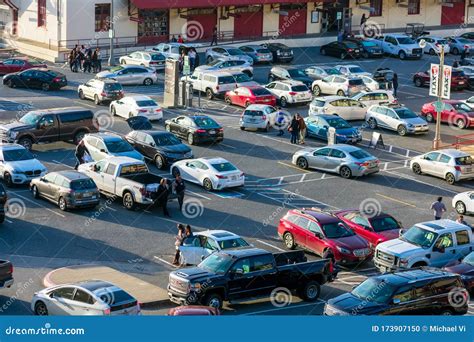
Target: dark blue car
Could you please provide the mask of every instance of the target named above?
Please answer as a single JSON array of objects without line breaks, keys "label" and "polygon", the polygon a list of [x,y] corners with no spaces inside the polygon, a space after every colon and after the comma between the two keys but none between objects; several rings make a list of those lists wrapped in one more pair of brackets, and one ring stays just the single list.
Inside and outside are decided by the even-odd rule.
[{"label": "dark blue car", "polygon": [[336,130],[336,139],[335,143],[357,143],[362,140],[362,136],[360,132],[357,128],[351,126],[347,121],[336,115],[313,115],[304,119],[307,126],[307,133],[309,137],[315,137],[327,141],[328,139],[328,131],[329,127],[334,127]]}]

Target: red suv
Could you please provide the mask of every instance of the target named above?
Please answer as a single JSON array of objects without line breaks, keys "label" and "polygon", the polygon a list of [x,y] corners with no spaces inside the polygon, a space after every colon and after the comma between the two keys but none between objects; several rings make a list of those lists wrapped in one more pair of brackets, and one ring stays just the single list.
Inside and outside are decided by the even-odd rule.
[{"label": "red suv", "polygon": [[[474,126],[474,111],[472,108],[461,101],[457,100],[444,100],[443,103],[444,107],[441,113],[441,122],[453,124],[462,129],[467,128]],[[424,104],[421,110],[421,115],[425,117],[427,122],[432,122],[436,121],[437,113],[433,103]]]},{"label": "red suv", "polygon": [[367,240],[357,235],[340,219],[336,215],[313,208],[314,209],[291,210],[281,219],[278,228],[278,234],[283,240],[287,248],[292,249],[299,246],[324,258],[330,258],[341,264],[350,264],[362,262],[372,256],[372,251]]},{"label": "red suv", "polygon": [[353,209],[351,210],[343,210],[334,213],[337,216],[349,226],[355,233],[368,241],[373,250],[380,242],[394,239],[399,237],[400,231],[402,228],[400,222],[388,214],[383,213],[379,213],[373,216],[364,215],[360,210]]},{"label": "red suv", "polygon": [[[453,70],[451,78],[451,89],[455,90],[459,90],[464,89],[468,87],[468,78],[462,70]],[[413,77],[413,81],[416,87],[420,87],[430,84],[430,71],[429,70],[422,72],[417,72]]]}]

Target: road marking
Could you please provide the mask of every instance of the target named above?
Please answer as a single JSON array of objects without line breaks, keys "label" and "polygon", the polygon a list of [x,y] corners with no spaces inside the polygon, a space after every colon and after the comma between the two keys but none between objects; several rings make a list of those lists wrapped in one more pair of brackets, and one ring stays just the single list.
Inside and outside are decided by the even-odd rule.
[{"label": "road marking", "polygon": [[298,167],[291,164],[289,164],[284,162],[278,161],[277,163],[291,168],[296,169],[303,172],[310,173],[312,172],[307,170],[306,170],[298,168]]},{"label": "road marking", "polygon": [[58,216],[65,218],[65,215],[59,213],[40,204],[36,202],[21,195],[17,194],[15,194],[19,197],[20,197],[25,200],[38,206],[43,208],[48,211],[49,211]]},{"label": "road marking", "polygon": [[307,174],[308,173],[306,173],[302,175],[300,179],[300,182],[303,182]]},{"label": "road marking", "polygon": [[255,241],[257,241],[263,244],[273,248],[279,251],[284,252],[285,252],[285,250],[271,244],[258,239]]},{"label": "road marking", "polygon": [[73,102],[82,106],[85,106],[95,109],[98,108],[90,104],[78,101],[73,101]]},{"label": "road marking", "polygon": [[311,303],[297,304],[293,305],[289,305],[282,307],[259,311],[249,313],[241,314],[242,315],[253,315],[270,312],[282,310],[291,309],[302,307],[319,305],[326,304],[326,301],[319,299],[316,301]]},{"label": "road marking", "polygon": [[56,160],[52,160],[52,162],[56,163],[56,164],[64,166],[71,169],[73,169],[75,168],[71,166],[60,162]]},{"label": "road marking", "polygon": [[452,194],[454,195],[458,194],[458,192],[447,189],[440,186],[435,185],[430,183],[419,180],[413,177],[395,172],[386,171],[387,173],[392,174],[399,177],[400,178],[406,179],[423,184],[427,186],[430,186],[441,190]]},{"label": "road marking", "polygon": [[403,201],[387,196],[383,195],[379,193],[376,193],[376,195],[391,201],[406,205],[411,207],[416,208],[416,205],[414,205],[410,203]]},{"label": "road marking", "polygon": [[222,143],[220,143],[217,145],[227,147],[233,149],[238,149],[236,147]]},{"label": "road marking", "polygon": [[208,197],[198,193],[188,190],[185,191],[189,193],[190,193],[198,197],[200,197],[208,200],[211,201],[212,199]]},{"label": "road marking", "polygon": [[176,268],[174,267],[176,266],[171,263],[157,256],[154,256],[154,259],[156,259],[174,268]]},{"label": "road marking", "polygon": [[295,197],[298,196],[305,199],[309,201],[315,202],[323,205],[327,207],[331,207],[335,209],[339,209],[339,208],[328,204],[311,198],[307,197],[303,195],[297,194],[288,190],[284,189],[282,189],[282,191],[295,196]]},{"label": "road marking", "polygon": [[12,224],[13,222],[7,219],[5,219],[6,222]]},{"label": "road marking", "polygon": [[281,185],[284,180],[284,177],[280,177],[279,181],[277,185]]}]

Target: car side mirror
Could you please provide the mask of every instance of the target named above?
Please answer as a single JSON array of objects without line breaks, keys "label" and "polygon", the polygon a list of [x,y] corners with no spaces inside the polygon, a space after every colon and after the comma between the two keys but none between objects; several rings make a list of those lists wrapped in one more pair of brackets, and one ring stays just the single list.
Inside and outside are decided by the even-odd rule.
[{"label": "car side mirror", "polygon": [[202,255],[201,256],[201,261],[205,260],[206,256]]},{"label": "car side mirror", "polygon": [[353,290],[357,288],[359,286],[357,285],[353,285],[351,288],[351,290]]},{"label": "car side mirror", "polygon": [[240,276],[244,274],[243,269],[238,269],[234,270],[233,274],[235,275],[233,276]]},{"label": "car side mirror", "polygon": [[149,145],[153,147],[155,147],[156,146],[154,142],[150,142]]},{"label": "car side mirror", "polygon": [[54,298],[54,292],[53,292],[49,294],[50,299],[51,298]]},{"label": "car side mirror", "polygon": [[42,182],[47,183],[48,183],[48,180],[44,177],[42,177],[41,180]]},{"label": "car side mirror", "polygon": [[401,303],[401,300],[399,298],[395,298],[393,299],[392,300],[392,304],[397,305]]},{"label": "car side mirror", "polygon": [[104,149],[100,149],[100,152],[105,153],[106,153],[108,152]]},{"label": "car side mirror", "polygon": [[316,232],[314,233],[315,237],[316,237],[320,239],[324,239],[324,237],[320,232]]},{"label": "car side mirror", "polygon": [[100,170],[98,166],[97,165],[93,165],[93,171],[95,172],[99,172]]}]

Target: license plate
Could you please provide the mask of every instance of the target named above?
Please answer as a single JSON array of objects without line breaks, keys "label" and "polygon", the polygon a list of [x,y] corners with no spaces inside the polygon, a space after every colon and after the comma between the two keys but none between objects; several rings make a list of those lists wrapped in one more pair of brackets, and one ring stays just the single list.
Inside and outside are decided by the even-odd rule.
[{"label": "license plate", "polygon": [[239,178],[237,176],[233,176],[232,175],[231,180],[236,180]]},{"label": "license plate", "polygon": [[89,192],[85,193],[84,192],[83,197],[89,197],[93,196],[93,193]]},{"label": "license plate", "polygon": [[217,132],[215,130],[211,130],[210,129],[209,134],[214,134]]},{"label": "license plate", "polygon": [[360,51],[357,49],[354,51],[357,53]]},{"label": "license plate", "polygon": [[459,82],[459,84],[464,84],[464,81],[460,81],[462,82]]}]

